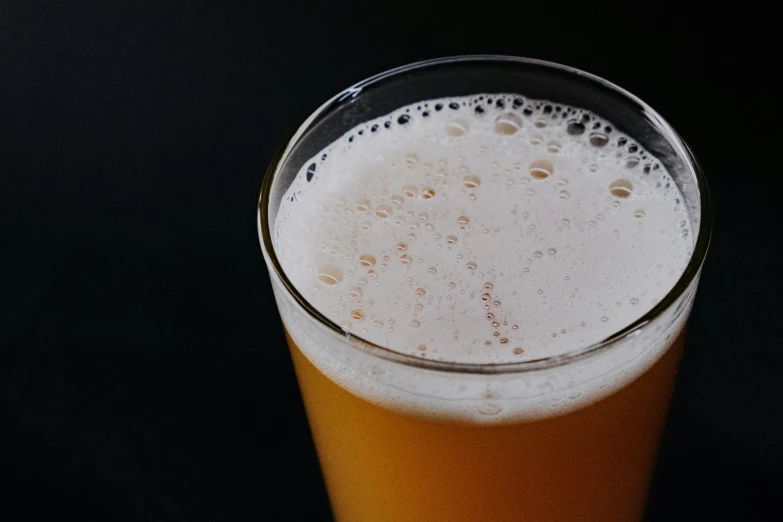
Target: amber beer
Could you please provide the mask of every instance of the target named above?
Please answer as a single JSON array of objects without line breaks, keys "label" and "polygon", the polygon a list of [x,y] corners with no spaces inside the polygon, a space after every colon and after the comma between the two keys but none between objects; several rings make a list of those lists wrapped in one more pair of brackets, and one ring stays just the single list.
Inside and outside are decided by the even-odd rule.
[{"label": "amber beer", "polygon": [[289,337],[289,345],[334,514],[337,521],[540,521],[640,521],[681,353],[682,337],[677,338],[663,356],[652,368],[626,387],[597,403],[564,415],[536,421],[483,426],[464,422],[444,422],[414,415],[406,415],[369,403],[335,384],[310,363]]},{"label": "amber beer", "polygon": [[683,345],[684,332],[710,236],[709,204],[703,175],[687,147],[663,119],[637,98],[604,80],[563,66],[520,58],[477,56],[434,60],[393,70],[357,84],[329,101],[304,123],[269,169],[258,206],[262,246],[335,517],[339,522],[388,521],[641,521]]}]

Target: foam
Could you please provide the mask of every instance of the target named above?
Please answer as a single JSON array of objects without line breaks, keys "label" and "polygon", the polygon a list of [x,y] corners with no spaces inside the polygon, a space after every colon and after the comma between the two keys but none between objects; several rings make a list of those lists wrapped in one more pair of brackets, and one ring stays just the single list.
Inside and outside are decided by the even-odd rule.
[{"label": "foam", "polygon": [[[643,315],[668,292],[681,275],[691,255],[695,236],[682,197],[663,165],[612,124],[584,110],[508,94],[423,101],[357,127],[309,160],[286,192],[274,221],[273,240],[278,258],[290,281],[313,306],[349,333],[401,353],[434,360],[467,363],[510,363],[568,354],[606,338]],[[641,373],[658,359],[682,325],[690,300],[663,323],[628,342],[637,348],[535,377],[483,377],[477,389],[434,371],[415,370],[355,353],[350,361],[327,329],[309,324],[279,287],[274,288],[286,327],[305,355],[328,376],[362,397],[400,409],[471,419],[540,417],[596,400]],[[546,374],[547,392],[523,392]],[[556,407],[552,394],[575,395],[579,398]],[[487,394],[500,411],[487,415]]]}]

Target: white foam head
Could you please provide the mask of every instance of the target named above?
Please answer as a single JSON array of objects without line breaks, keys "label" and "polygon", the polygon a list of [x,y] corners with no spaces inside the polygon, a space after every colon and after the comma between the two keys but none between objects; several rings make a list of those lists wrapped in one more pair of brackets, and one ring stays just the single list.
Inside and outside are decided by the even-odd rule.
[{"label": "white foam head", "polygon": [[[462,363],[508,363],[568,354],[605,339],[642,316],[672,288],[688,264],[695,236],[680,192],[661,163],[599,116],[577,108],[506,94],[429,101],[403,107],[388,116],[357,126],[306,163],[286,192],[273,223],[273,242],[280,264],[295,287],[320,312],[347,331],[378,345],[421,358]],[[464,418],[484,418],[469,398],[458,405],[459,415],[426,398],[399,395],[406,377],[396,381],[394,394],[380,384],[387,371],[410,372],[418,390],[450,400],[450,380],[400,368],[389,362],[367,359],[368,373],[351,367],[324,331],[306,326],[276,287],[280,309],[289,331],[305,355],[321,370],[360,396],[395,407]],[[561,408],[524,400],[488,417],[530,418],[553,413]],[[610,360],[596,360],[579,368],[588,383],[600,377],[612,380],[611,368],[625,366],[629,349]],[[667,346],[657,336],[641,343],[631,375],[635,377],[656,360]],[[520,396],[519,387],[529,386],[533,377],[517,377],[516,386],[492,398]],[[605,385],[592,391],[566,408],[576,407],[607,393]]]}]

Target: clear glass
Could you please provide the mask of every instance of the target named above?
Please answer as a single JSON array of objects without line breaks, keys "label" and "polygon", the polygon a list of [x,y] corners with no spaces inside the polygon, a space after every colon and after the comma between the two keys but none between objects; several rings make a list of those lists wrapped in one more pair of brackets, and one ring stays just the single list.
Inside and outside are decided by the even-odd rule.
[{"label": "clear glass", "polygon": [[[604,80],[576,69],[536,60],[499,56],[467,56],[426,61],[388,71],[356,84],[332,98],[307,119],[274,159],[265,177],[259,202],[258,225],[264,254],[336,519],[342,522],[365,520],[566,520],[637,521],[641,519],[682,346],[684,332],[711,234],[709,199],[704,175],[686,144],[658,114],[635,96]],[[667,169],[682,193],[697,240],[690,260],[680,279],[664,298],[644,316],[600,342],[559,356],[503,364],[472,364],[436,361],[399,353],[346,332],[315,309],[292,285],[277,259],[272,238],[280,200],[306,161],[358,124],[387,114],[402,106],[435,98],[507,91],[589,110],[606,118],[656,156]]]}]

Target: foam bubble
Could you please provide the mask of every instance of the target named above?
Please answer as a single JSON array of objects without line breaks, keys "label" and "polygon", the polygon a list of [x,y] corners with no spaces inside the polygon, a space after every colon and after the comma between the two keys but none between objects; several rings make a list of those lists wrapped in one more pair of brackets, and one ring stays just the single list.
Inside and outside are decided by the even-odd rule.
[{"label": "foam bubble", "polygon": [[497,116],[495,120],[495,131],[497,134],[510,136],[517,133],[523,124],[522,118],[519,114],[512,112],[506,112]]},{"label": "foam bubble", "polygon": [[612,196],[618,198],[625,199],[631,196],[633,190],[633,186],[632,182],[626,179],[618,179],[613,181],[609,185],[609,190]]},{"label": "foam bubble", "polygon": [[371,254],[361,254],[359,257],[359,262],[362,266],[366,266],[367,267],[372,266],[376,264],[376,258]]},{"label": "foam bubble", "polygon": [[529,166],[529,171],[531,176],[536,180],[541,181],[545,180],[551,176],[554,172],[554,166],[552,162],[546,159],[539,159],[532,162]]},{"label": "foam bubble", "polygon": [[327,286],[335,286],[342,282],[343,278],[343,273],[341,269],[333,266],[321,266],[318,271],[318,278],[320,282]]}]

